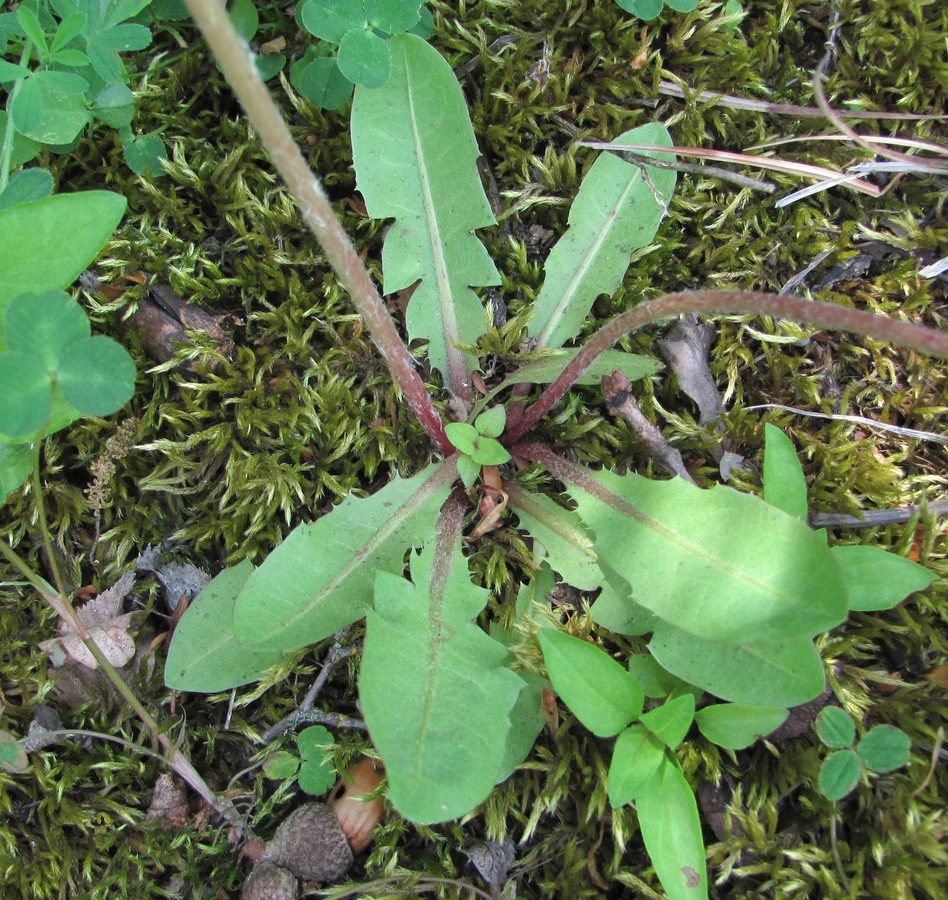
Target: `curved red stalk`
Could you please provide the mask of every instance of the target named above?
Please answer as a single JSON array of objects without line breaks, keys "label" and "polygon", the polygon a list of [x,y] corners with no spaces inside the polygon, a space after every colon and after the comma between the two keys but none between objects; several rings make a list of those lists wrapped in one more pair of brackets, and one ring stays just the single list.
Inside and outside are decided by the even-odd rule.
[{"label": "curved red stalk", "polygon": [[568,390],[599,355],[622,337],[650,323],[690,312],[728,314],[738,313],[767,315],[834,330],[859,333],[883,342],[900,345],[927,354],[948,358],[948,332],[941,331],[833,304],[753,291],[697,291],[669,294],[640,304],[613,319],[592,336],[577,355],[504,435],[504,445],[510,446],[526,435]]}]

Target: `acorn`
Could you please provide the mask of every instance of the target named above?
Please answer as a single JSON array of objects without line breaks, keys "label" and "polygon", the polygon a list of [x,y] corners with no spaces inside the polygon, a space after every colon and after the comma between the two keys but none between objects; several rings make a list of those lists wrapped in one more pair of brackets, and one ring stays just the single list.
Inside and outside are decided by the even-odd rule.
[{"label": "acorn", "polygon": [[263,859],[290,871],[299,879],[324,883],[336,881],[346,873],[353,863],[353,853],[335,813],[325,803],[311,802],[299,807],[282,822],[267,846]]},{"label": "acorn", "polygon": [[298,894],[298,883],[296,877],[289,871],[269,862],[261,862],[256,865],[244,884],[241,894],[241,900],[297,900]]}]

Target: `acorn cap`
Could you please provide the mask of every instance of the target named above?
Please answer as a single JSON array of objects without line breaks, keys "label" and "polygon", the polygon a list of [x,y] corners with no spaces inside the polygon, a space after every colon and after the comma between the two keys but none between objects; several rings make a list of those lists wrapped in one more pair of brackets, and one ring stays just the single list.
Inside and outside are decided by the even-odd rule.
[{"label": "acorn cap", "polygon": [[261,862],[256,865],[244,884],[241,894],[241,900],[297,900],[298,894],[298,883],[296,877],[289,871],[269,862]]},{"label": "acorn cap", "polygon": [[334,812],[323,803],[313,802],[302,805],[283,821],[268,844],[263,859],[290,871],[298,878],[305,881],[330,882],[336,881],[346,873],[353,863],[353,855],[345,835]]}]

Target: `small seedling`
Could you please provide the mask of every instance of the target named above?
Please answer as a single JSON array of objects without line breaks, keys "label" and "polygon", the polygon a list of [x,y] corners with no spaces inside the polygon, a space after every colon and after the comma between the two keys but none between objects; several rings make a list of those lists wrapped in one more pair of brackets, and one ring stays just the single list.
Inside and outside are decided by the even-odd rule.
[{"label": "small seedling", "polygon": [[354,3],[349,0],[305,0],[297,8],[297,21],[304,30],[325,43],[312,48],[291,67],[291,82],[301,94],[317,106],[329,109],[336,109],[351,98],[354,84],[377,89],[388,81],[392,67],[392,55],[386,41],[389,37],[410,32],[429,38],[433,31],[431,14],[420,0],[367,0],[363,3]]},{"label": "small seedling", "polygon": [[298,755],[285,751],[280,751],[269,758],[263,768],[265,775],[269,778],[286,781],[295,779],[303,791],[314,796],[322,796],[336,781],[336,772],[330,761],[331,750],[334,744],[332,734],[322,726],[312,726],[300,732],[296,737]]},{"label": "small seedling", "polygon": [[109,0],[101,3],[40,1],[33,3],[21,3],[15,12],[0,13],[0,30],[5,58],[0,59],[0,84],[6,85],[9,98],[2,124],[5,146],[13,146],[13,153],[5,158],[3,165],[21,164],[33,159],[44,145],[61,150],[72,146],[86,127],[96,119],[118,130],[128,165],[138,174],[161,174],[159,160],[167,157],[158,135],[135,136],[130,126],[134,115],[134,98],[128,86],[129,77],[120,53],[145,49],[153,40],[148,27],[132,21],[152,0]]},{"label": "small seedling", "polygon": [[820,792],[833,803],[842,800],[854,790],[864,774],[892,772],[907,765],[911,754],[911,740],[900,728],[885,724],[875,726],[853,746],[856,736],[856,724],[847,712],[836,706],[828,706],[821,711],[815,722],[815,728],[821,741],[832,751],[822,763],[818,783]]},{"label": "small seedling", "polygon": [[479,415],[474,421],[473,425],[459,422],[446,425],[445,429],[448,439],[461,452],[457,462],[459,476],[466,487],[470,488],[477,480],[482,466],[498,466],[510,461],[510,454],[497,439],[502,435],[506,421],[505,408],[497,406]]}]

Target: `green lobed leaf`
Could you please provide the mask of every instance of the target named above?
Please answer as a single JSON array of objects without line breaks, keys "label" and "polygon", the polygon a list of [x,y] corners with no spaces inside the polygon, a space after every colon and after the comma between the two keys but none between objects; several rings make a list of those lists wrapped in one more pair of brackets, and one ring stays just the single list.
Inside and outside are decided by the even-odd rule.
[{"label": "green lobed leaf", "polygon": [[[110,192],[93,191],[58,195],[18,205],[0,212],[0,245],[4,248],[0,258],[0,322],[4,321],[8,306],[16,296],[24,293],[63,289],[72,283],[94,259],[116,228],[125,212],[126,198]],[[6,344],[0,332],[0,350]],[[23,235],[29,235],[29,240],[23,240]]]},{"label": "green lobed leaf", "polygon": [[257,33],[259,26],[259,14],[254,0],[231,0],[228,4],[228,12],[235,29],[242,40],[249,43]]},{"label": "green lobed leaf", "polygon": [[0,770],[16,774],[23,774],[29,770],[29,764],[27,755],[21,744],[9,732],[0,730]]},{"label": "green lobed leaf", "polygon": [[723,700],[751,705],[792,707],[807,702],[820,694],[826,684],[822,660],[811,640],[806,638],[760,644],[744,644],[708,641],[659,621],[649,644],[649,650],[663,667],[683,680],[702,689]]},{"label": "green lobed leaf", "polygon": [[29,77],[31,74],[31,70],[24,66],[0,59],[0,84],[5,84]]},{"label": "green lobed leaf", "polygon": [[170,688],[191,692],[212,693],[226,690],[259,680],[266,670],[287,658],[288,654],[269,650],[263,651],[250,649],[237,641],[233,625],[233,611],[237,595],[254,569],[249,561],[244,561],[236,566],[223,570],[193,599],[176,627],[165,665],[165,683]]},{"label": "green lobed leaf", "polygon": [[[661,371],[663,367],[660,361],[652,358],[615,350],[607,350],[598,357],[577,381],[577,385],[598,385],[604,375],[610,375],[617,369],[623,372],[632,381],[638,380]],[[502,388],[518,383],[550,383],[556,379],[570,361],[577,355],[581,348],[558,349],[556,354],[529,361],[503,382]]]},{"label": "green lobed leaf", "polygon": [[134,115],[134,98],[131,91],[126,85],[119,83],[114,83],[107,86],[96,98],[92,108],[93,116],[111,127],[120,128],[130,125]]},{"label": "green lobed leaf", "polygon": [[461,454],[458,458],[457,463],[458,474],[465,487],[469,489],[475,484],[480,474],[481,469],[481,465],[465,454]]},{"label": "green lobed leaf", "polygon": [[504,754],[499,771],[495,778],[495,783],[500,783],[506,780],[527,757],[532,749],[537,737],[547,722],[543,707],[543,689],[548,686],[547,681],[527,671],[521,671],[516,674],[525,682],[509,715],[510,728],[505,741]]},{"label": "green lobed leaf", "polygon": [[9,495],[23,485],[29,477],[32,469],[32,462],[31,447],[29,443],[9,443],[0,439],[0,503],[4,502]]},{"label": "green lobed leaf", "polygon": [[166,148],[160,136],[156,134],[133,136],[130,129],[124,129],[122,135],[123,153],[126,164],[138,175],[144,177],[157,177],[165,173],[160,163],[168,159]]},{"label": "green lobed leaf", "polygon": [[370,31],[355,29],[343,36],[339,45],[337,61],[340,70],[344,76],[355,84],[370,89],[380,88],[388,81],[392,67],[392,55],[384,39]]},{"label": "green lobed leaf", "polygon": [[152,35],[149,29],[145,26],[133,23],[125,23],[110,27],[102,31],[95,37],[94,42],[97,47],[107,51],[118,51],[122,52],[142,50],[148,47],[152,40]]},{"label": "green lobed leaf", "polygon": [[859,757],[855,751],[850,749],[842,749],[829,754],[822,764],[818,779],[818,786],[821,793],[828,799],[834,802],[841,800],[854,790],[859,781],[861,770]]},{"label": "green lobed leaf", "polygon": [[504,665],[509,652],[472,621],[485,607],[489,593],[471,582],[459,535],[447,558],[436,558],[434,541],[410,561],[412,582],[390,572],[378,572],[375,589],[375,607],[366,615],[366,634],[359,679],[359,694],[370,735],[382,758],[389,781],[388,799],[402,815],[417,823],[443,822],[464,815],[488,796],[503,766],[511,712],[525,683]]},{"label": "green lobed leaf", "polygon": [[601,570],[605,578],[602,588],[591,609],[591,617],[595,623],[616,633],[633,636],[640,636],[653,631],[660,620],[650,611],[634,601],[630,585],[604,565]]},{"label": "green lobed leaf", "polygon": [[9,351],[0,354],[0,384],[3,388],[0,392],[0,435],[14,438],[32,435],[45,425],[49,417],[51,405],[52,387],[49,373],[38,358],[28,353]]},{"label": "green lobed leaf", "polygon": [[363,617],[371,602],[377,570],[401,572],[406,548],[420,545],[432,535],[441,505],[449,494],[456,471],[452,460],[428,467],[409,479],[396,478],[368,498],[349,497],[329,513],[310,524],[299,525],[249,578],[238,598],[234,612],[234,627],[238,638],[249,646],[265,649],[292,649],[319,641]]},{"label": "green lobed leaf", "polygon": [[[546,261],[544,284],[535,302],[530,332],[537,339],[538,347],[558,347],[577,335],[595,299],[601,294],[613,295],[618,289],[628,268],[633,250],[647,245],[653,238],[673,193],[676,181],[675,170],[650,168],[646,171],[610,153],[602,153],[587,173],[569,214],[569,228],[552,249]],[[655,122],[624,132],[615,142],[673,146],[673,140],[664,125]],[[674,159],[670,155],[651,152],[643,155],[666,161]]]},{"label": "green lobed leaf", "polygon": [[823,743],[830,748],[837,749],[849,747],[855,739],[856,729],[853,719],[847,712],[837,706],[826,706],[819,713],[814,724],[818,735]]},{"label": "green lobed leaf", "polygon": [[665,756],[665,745],[642,725],[631,725],[619,734],[615,742],[608,775],[608,794],[611,807],[615,809],[635,801],[643,785],[655,775]]},{"label": "green lobed leaf", "polygon": [[27,4],[21,4],[16,11],[16,19],[27,37],[35,46],[43,58],[49,53],[49,47],[44,30],[35,13]]},{"label": "green lobed leaf", "polygon": [[676,688],[684,684],[680,679],[665,670],[652,655],[645,653],[640,653],[630,656],[627,666],[632,675],[642,684],[646,697],[650,699],[660,699],[666,697]]},{"label": "green lobed leaf", "polygon": [[283,54],[277,53],[261,53],[256,56],[254,61],[257,70],[262,80],[268,81],[277,75],[284,67],[286,63],[286,58]]},{"label": "green lobed leaf", "polygon": [[[479,155],[461,90],[451,68],[439,52],[417,37],[408,33],[388,40],[393,59],[392,74],[385,86],[375,90],[357,87],[351,117],[351,136],[358,187],[371,217],[396,219],[387,232],[383,249],[384,290],[387,295],[420,281],[407,307],[406,320],[411,340],[427,340],[430,364],[442,372],[452,393],[466,390],[467,371],[475,366],[474,358],[460,359],[455,342],[474,343],[488,328],[482,305],[471,287],[500,284],[499,275],[484,246],[472,231],[496,223],[477,174],[476,160]],[[449,368],[449,356],[456,362]]]},{"label": "green lobed leaf", "polygon": [[298,781],[302,790],[314,796],[318,796],[326,792],[336,781],[336,772],[331,761],[331,750],[335,742],[332,735],[324,726],[311,726],[300,732],[296,739],[302,761],[298,773]]},{"label": "green lobed leaf", "polygon": [[690,693],[685,693],[666,701],[660,706],[644,714],[641,718],[641,723],[670,749],[674,750],[682,741],[693,723],[695,716],[695,696]]},{"label": "green lobed leaf", "polygon": [[765,451],[763,469],[763,500],[788,514],[806,522],[807,514],[807,489],[803,470],[792,442],[781,430],[768,423],[765,427]]},{"label": "green lobed leaf", "polygon": [[84,414],[100,416],[109,415],[117,411],[131,399],[134,389],[136,370],[134,362],[126,350],[111,338],[101,335],[96,335],[72,344],[68,347],[60,363],[57,375],[58,384],[69,403]]},{"label": "green lobed leaf", "polygon": [[353,85],[340,71],[335,58],[303,56],[304,58],[291,66],[291,82],[304,97],[318,107],[331,110],[341,107],[352,95]]},{"label": "green lobed leaf", "polygon": [[92,120],[84,92],[87,83],[82,79],[64,72],[42,71],[20,85],[12,102],[12,113],[14,124],[19,132],[32,139],[48,145],[70,144]]},{"label": "green lobed leaf", "polygon": [[890,609],[913,592],[923,590],[937,580],[937,576],[922,566],[904,557],[875,546],[836,546],[830,550],[841,571],[846,585],[850,610],[867,611]]},{"label": "green lobed leaf", "polygon": [[[133,17],[154,2],[154,0],[112,0],[106,9],[102,23],[105,27],[110,27]],[[167,11],[163,9],[162,14],[167,15]]]},{"label": "green lobed leaf", "polygon": [[364,0],[367,21],[372,27],[389,35],[401,34],[417,25],[419,21],[420,0]]},{"label": "green lobed leaf", "polygon": [[0,211],[21,203],[44,199],[52,195],[53,187],[53,178],[48,170],[34,166],[11,174],[6,187],[0,195]]},{"label": "green lobed leaf", "polygon": [[10,304],[6,318],[6,342],[9,349],[33,355],[51,372],[58,368],[69,346],[78,341],[87,340],[92,334],[87,314],[76,301],[63,291],[47,291],[40,294],[24,294],[18,297]]},{"label": "green lobed leaf", "polygon": [[54,54],[65,47],[82,33],[86,24],[86,17],[81,13],[77,12],[64,15],[56,31],[49,50]]},{"label": "green lobed leaf", "polygon": [[473,454],[479,434],[476,428],[468,423],[455,422],[446,424],[445,431],[447,436],[452,445],[461,452],[469,456]]},{"label": "green lobed leaf", "polygon": [[567,490],[576,501],[579,516],[594,535],[597,554],[632,587],[634,601],[677,628],[706,640],[739,643],[785,642],[829,630],[846,617],[846,595],[841,576],[824,539],[801,522],[762,502],[759,498],[720,487],[704,491],[680,479],[658,482],[630,473],[622,477],[603,470],[581,486],[569,485]]},{"label": "green lobed leaf", "polygon": [[670,759],[666,753],[657,771],[637,790],[636,809],[640,828],[647,852],[669,900],[703,900],[708,897],[705,852],[695,796],[683,774],[677,759]]},{"label": "green lobed leaf", "polygon": [[894,726],[884,724],[873,727],[857,744],[856,751],[867,768],[874,772],[883,773],[894,771],[908,764],[911,757],[911,741],[908,735],[900,729]]},{"label": "green lobed leaf", "polygon": [[709,741],[721,747],[734,750],[744,749],[782,725],[790,713],[786,708],[729,703],[706,706],[696,713],[695,720],[699,730]]},{"label": "green lobed leaf", "polygon": [[[40,152],[41,144],[19,133],[14,126],[12,149],[10,160],[11,166],[22,165],[34,159]],[[8,115],[5,110],[0,110],[0,131],[5,132],[7,125]]]},{"label": "green lobed leaf", "polygon": [[339,44],[347,32],[353,29],[364,28],[367,24],[363,3],[350,0],[305,0],[298,12],[300,22],[307,31],[317,37],[335,44]]},{"label": "green lobed leaf", "polygon": [[300,767],[300,759],[295,755],[287,751],[278,751],[267,758],[263,765],[263,772],[266,778],[278,780],[285,780],[296,777]]},{"label": "green lobed leaf", "polygon": [[506,411],[503,406],[497,405],[480,414],[476,419],[474,425],[477,431],[482,435],[493,438],[499,438],[502,434],[504,430],[506,422]]},{"label": "green lobed leaf", "polygon": [[538,635],[548,673],[554,689],[581,723],[597,737],[610,737],[617,734],[641,715],[644,703],[644,692],[634,677],[615,660],[593,644],[554,629],[544,629]]},{"label": "green lobed leaf", "polygon": [[45,113],[43,94],[40,82],[33,77],[20,83],[16,88],[8,103],[9,110],[13,125],[18,133],[28,136],[43,123]]},{"label": "green lobed leaf", "polygon": [[551,566],[561,575],[563,580],[574,586],[587,591],[595,590],[602,582],[603,576],[591,537],[575,513],[558,505],[550,498],[537,493],[523,491],[514,485],[509,492],[510,505],[518,516],[521,525],[547,552]]},{"label": "green lobed leaf", "polygon": [[475,442],[474,448],[471,454],[471,459],[480,465],[501,465],[511,460],[509,452],[497,441],[491,438],[479,436]]}]

